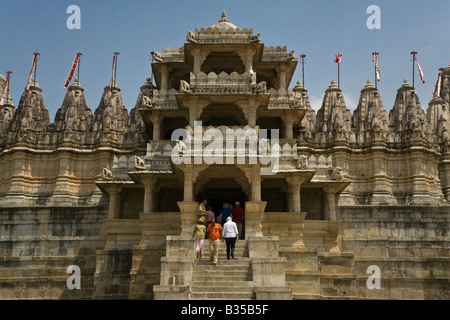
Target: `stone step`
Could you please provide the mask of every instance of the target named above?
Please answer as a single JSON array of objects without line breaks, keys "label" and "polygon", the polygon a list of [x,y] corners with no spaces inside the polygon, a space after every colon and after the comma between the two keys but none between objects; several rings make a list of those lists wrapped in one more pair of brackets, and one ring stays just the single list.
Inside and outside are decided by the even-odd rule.
[{"label": "stone step", "polygon": [[[248,257],[248,253],[245,247],[244,246],[240,247],[241,246],[236,246],[233,253],[241,255],[247,255]],[[226,254],[226,247],[225,243],[221,243],[221,244],[219,247],[219,254]],[[203,253],[207,252],[208,254],[209,252],[209,244],[205,243]]]},{"label": "stone step", "polygon": [[206,269],[204,270],[194,270],[192,274],[193,277],[201,277],[201,279],[206,279],[207,277],[220,278],[218,277],[224,278],[229,280],[232,279],[245,278],[251,275],[250,271],[248,270],[238,270],[240,271],[232,270],[234,271],[228,270],[224,270]]},{"label": "stone step", "polygon": [[243,292],[245,293],[237,292],[196,292],[190,294],[190,299],[193,300],[220,300],[218,299],[225,300],[252,300],[254,295],[253,292]]},{"label": "stone step", "polygon": [[298,293],[297,293],[293,292],[292,295],[292,300],[322,300],[322,296],[319,294]]},{"label": "stone step", "polygon": [[[218,259],[218,262],[217,262],[219,266],[224,265],[228,265],[245,266],[249,267],[250,263],[250,262],[249,258],[239,258],[237,259],[232,259],[228,260],[224,259]],[[194,267],[197,266],[210,265],[213,263],[208,259],[206,259],[202,257],[202,259],[195,261],[195,263]]]},{"label": "stone step", "polygon": [[322,278],[322,276],[331,275],[342,275],[349,276],[354,275],[354,270],[353,266],[347,266],[333,265],[330,265],[326,266],[321,266],[320,269],[320,274]]},{"label": "stone step", "polygon": [[361,300],[361,298],[353,295],[343,296],[331,296],[323,295],[322,298],[322,300]]},{"label": "stone step", "polygon": [[247,272],[243,272],[233,273],[232,276],[228,275],[212,273],[211,274],[207,274],[203,273],[193,274],[192,277],[192,281],[204,281],[208,279],[210,277],[216,281],[219,282],[223,282],[232,280],[235,281],[250,281],[251,277]]},{"label": "stone step", "polygon": [[213,265],[212,263],[208,265],[195,265],[193,271],[196,272],[207,272],[205,271],[214,272],[220,271],[229,272],[248,271],[249,269],[249,265],[233,265],[223,264]]},{"label": "stone step", "polygon": [[207,293],[205,292],[212,293],[252,293],[253,291],[253,286],[218,286],[213,282],[211,282],[211,285],[203,286],[191,286],[191,294],[194,293]]},{"label": "stone step", "polygon": [[212,285],[216,287],[234,287],[249,286],[253,286],[253,281],[241,280],[237,280],[236,281],[234,277],[232,279],[224,280],[225,281],[218,280],[214,278],[210,280],[209,279],[193,281],[191,282],[191,286],[193,287],[208,286]]}]

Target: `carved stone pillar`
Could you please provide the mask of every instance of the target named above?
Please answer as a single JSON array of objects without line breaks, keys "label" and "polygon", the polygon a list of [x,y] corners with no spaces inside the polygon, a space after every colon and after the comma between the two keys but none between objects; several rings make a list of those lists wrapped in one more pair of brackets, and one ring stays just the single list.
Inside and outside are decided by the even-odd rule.
[{"label": "carved stone pillar", "polygon": [[284,67],[281,67],[279,71],[279,89],[284,89],[285,91],[287,86],[286,83],[286,71]]},{"label": "carved stone pillar", "polygon": [[294,115],[290,112],[286,112],[286,113],[282,118],[282,119],[284,123],[284,138],[287,139],[293,139],[293,131]]},{"label": "carved stone pillar", "polygon": [[335,193],[333,192],[327,192],[327,200],[328,208],[326,220],[335,221],[336,221],[336,202]]},{"label": "carved stone pillar", "polygon": [[251,237],[263,237],[262,228],[262,222],[265,209],[267,202],[263,201],[245,201],[245,228],[246,238]]},{"label": "carved stone pillar", "polygon": [[169,71],[167,67],[168,66],[163,65],[161,68],[161,89],[166,91],[169,90],[168,83]]},{"label": "carved stone pillar", "polygon": [[324,194],[324,198],[323,200],[325,203],[325,212],[324,217],[325,215],[325,220],[334,221],[338,220],[337,219],[337,204],[339,197],[338,191],[339,192],[341,187],[337,184],[329,184],[323,187]]},{"label": "carved stone pillar", "polygon": [[202,164],[180,164],[182,165],[178,165],[178,168],[183,171],[184,175],[184,194],[183,201],[194,201],[194,185],[197,178],[200,172],[207,168],[209,166]]},{"label": "carved stone pillar", "polygon": [[193,73],[196,75],[201,72],[202,57],[199,54],[199,50],[195,50],[196,51],[195,55],[194,52],[195,51],[193,49],[192,52],[194,55],[194,59]]},{"label": "carved stone pillar", "polygon": [[240,57],[244,63],[245,67],[245,72],[247,72],[248,73],[253,64],[253,56],[255,52],[252,48],[245,48],[247,49],[242,49],[237,52]]},{"label": "carved stone pillar", "polygon": [[189,100],[185,102],[185,106],[188,108],[189,112],[189,126],[194,129],[195,123],[195,122],[199,120],[202,113],[204,109],[209,103],[209,101],[198,101],[197,97],[194,98]]},{"label": "carved stone pillar", "polygon": [[247,125],[251,127],[255,127],[256,126],[257,112],[258,104],[253,100],[248,99],[250,100],[243,102],[237,102],[236,104],[239,106],[243,113],[247,121]]},{"label": "carved stone pillar", "polygon": [[151,114],[150,118],[152,122],[153,126],[153,140],[155,140],[156,141],[161,139],[161,127],[162,117],[159,110]]},{"label": "carved stone pillar", "polygon": [[248,107],[248,118],[247,120],[248,126],[253,127],[257,126],[256,125],[256,114],[257,106],[255,102],[254,101],[250,101]]},{"label": "carved stone pillar", "polygon": [[184,195],[183,200],[186,201],[193,201],[194,199],[194,172],[191,171],[191,170],[188,170],[184,171]]},{"label": "carved stone pillar", "polygon": [[180,209],[181,215],[181,236],[191,236],[198,218],[199,208],[199,203],[195,201],[181,201],[177,203]]},{"label": "carved stone pillar", "polygon": [[120,193],[123,189],[119,186],[115,185],[110,185],[106,187],[105,188],[109,195],[109,204],[108,219],[119,219],[119,203]]},{"label": "carved stone pillar", "polygon": [[286,178],[286,182],[288,183],[288,211],[291,212],[301,212],[301,200],[300,191],[301,185],[304,179],[304,178],[297,176],[291,176]]},{"label": "carved stone pillar", "polygon": [[144,204],[143,209],[144,213],[146,213],[153,212],[155,204],[154,203],[154,195],[155,195],[154,191],[156,179],[154,176],[141,176],[141,181],[144,185]]},{"label": "carved stone pillar", "polygon": [[261,201],[261,179],[260,168],[256,166],[248,169],[244,169],[244,171],[251,186],[251,201]]},{"label": "carved stone pillar", "polygon": [[201,72],[201,67],[206,58],[210,52],[210,50],[203,50],[199,48],[196,48],[191,51],[194,59],[193,72],[196,75]]}]

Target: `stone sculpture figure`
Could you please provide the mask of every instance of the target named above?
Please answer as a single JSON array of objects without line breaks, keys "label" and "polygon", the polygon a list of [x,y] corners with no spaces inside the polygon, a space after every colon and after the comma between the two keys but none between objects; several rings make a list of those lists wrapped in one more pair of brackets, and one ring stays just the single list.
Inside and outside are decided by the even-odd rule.
[{"label": "stone sculpture figure", "polygon": [[135,155],[135,168],[138,169],[146,169],[145,161],[141,158],[139,156]]},{"label": "stone sculpture figure", "polygon": [[187,148],[185,143],[181,140],[176,140],[176,145],[178,153],[181,156],[183,156],[185,151],[186,151]]},{"label": "stone sculpture figure", "polygon": [[308,160],[307,156],[303,155],[300,155],[298,159],[297,166],[298,168],[302,169],[306,169],[308,165]]},{"label": "stone sculpture figure", "polygon": [[188,82],[184,80],[180,80],[180,91],[183,93],[188,93],[192,92],[190,90],[190,86]]},{"label": "stone sculpture figure", "polygon": [[112,174],[111,170],[110,170],[107,168],[103,168],[102,173],[102,177],[106,180],[112,180],[113,175]]},{"label": "stone sculpture figure", "polygon": [[148,97],[147,96],[143,96],[143,106],[150,107],[151,107],[152,103],[152,100]]},{"label": "stone sculpture figure", "polygon": [[164,60],[162,58],[160,53],[156,52],[154,52],[153,55],[153,59],[158,62],[163,62]]},{"label": "stone sculpture figure", "polygon": [[188,30],[186,40],[190,43],[197,43],[197,39],[196,41],[195,36],[193,32],[189,31]]},{"label": "stone sculpture figure", "polygon": [[341,167],[337,166],[338,167],[330,168],[332,172],[331,173],[331,179],[334,180],[342,180],[343,178],[343,172],[342,174],[343,169]]},{"label": "stone sculpture figure", "polygon": [[292,60],[296,59],[295,55],[294,50],[293,50],[289,52],[287,58],[287,60]]},{"label": "stone sculpture figure", "polygon": [[256,87],[255,92],[257,93],[261,93],[265,94],[267,91],[266,82],[264,81],[261,82],[256,85]]}]

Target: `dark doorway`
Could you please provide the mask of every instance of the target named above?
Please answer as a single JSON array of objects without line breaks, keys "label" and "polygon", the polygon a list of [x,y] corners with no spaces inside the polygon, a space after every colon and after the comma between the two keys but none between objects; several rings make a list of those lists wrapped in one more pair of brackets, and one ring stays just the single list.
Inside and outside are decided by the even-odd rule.
[{"label": "dark doorway", "polygon": [[218,188],[206,188],[203,194],[203,198],[207,198],[208,202],[207,206],[211,206],[216,217],[219,214],[223,207],[224,203],[230,204],[234,207],[236,201],[240,202],[240,205],[243,209],[245,206],[245,193],[239,188],[223,188],[218,187]]}]

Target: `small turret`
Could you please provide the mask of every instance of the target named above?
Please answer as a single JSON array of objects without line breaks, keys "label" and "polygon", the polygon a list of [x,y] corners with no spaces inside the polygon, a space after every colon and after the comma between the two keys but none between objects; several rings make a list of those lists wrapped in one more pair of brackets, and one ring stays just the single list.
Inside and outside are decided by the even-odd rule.
[{"label": "small turret", "polygon": [[102,142],[106,143],[113,142],[121,142],[123,135],[127,131],[128,119],[128,112],[123,103],[120,89],[113,79],[113,86],[109,85],[105,87],[99,106],[95,111],[92,126],[92,131],[99,133],[95,139],[95,143]]},{"label": "small turret", "polygon": [[86,104],[85,96],[83,87],[79,84],[78,78],[76,78],[72,84],[67,90],[63,103],[56,113],[54,125],[57,132],[66,131],[71,131],[86,132],[90,131],[90,127],[92,120],[92,112]]},{"label": "small turret", "polygon": [[318,143],[322,143],[334,140],[348,140],[351,129],[351,113],[347,108],[343,97],[342,90],[338,88],[333,78],[330,85],[326,91],[323,100],[322,105],[317,114],[315,128],[315,133],[319,135],[320,138]]},{"label": "small turret", "polygon": [[364,88],[362,89],[358,105],[353,114],[352,123],[356,135],[356,139],[359,144],[363,144],[373,140],[381,140],[385,139],[387,134],[389,131],[389,120],[388,115],[383,106],[379,92],[373,85],[369,78]]},{"label": "small turret", "polygon": [[11,130],[15,131],[20,130],[24,131],[25,130],[38,131],[42,132],[46,130],[46,126],[50,123],[48,111],[44,104],[43,91],[37,82],[32,82],[29,87],[29,91],[24,91],[20,100],[18,108],[13,119]]}]

